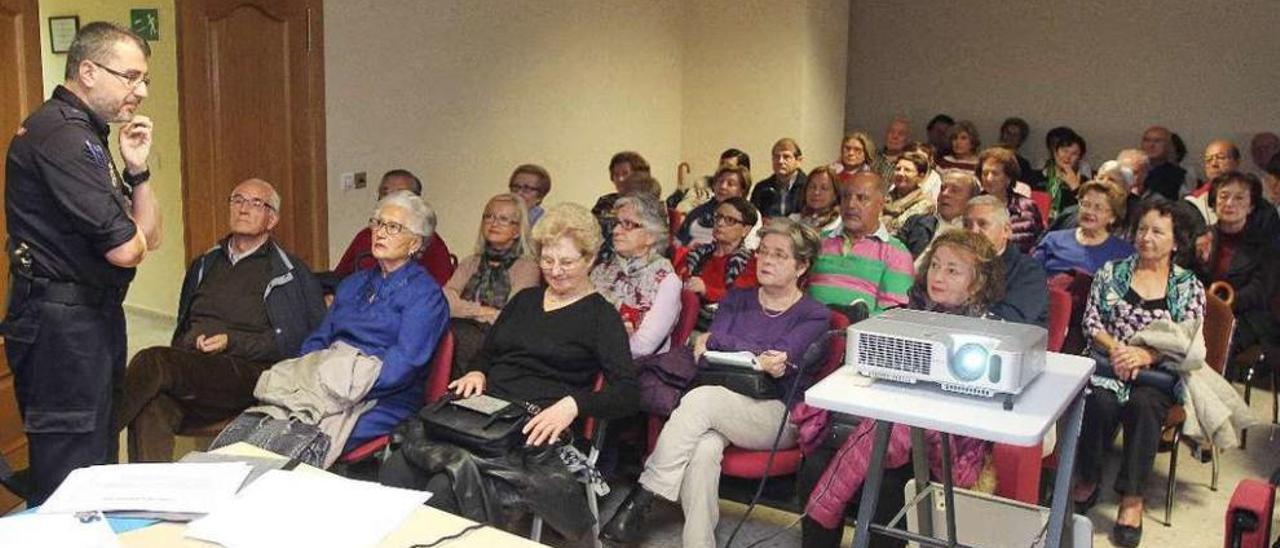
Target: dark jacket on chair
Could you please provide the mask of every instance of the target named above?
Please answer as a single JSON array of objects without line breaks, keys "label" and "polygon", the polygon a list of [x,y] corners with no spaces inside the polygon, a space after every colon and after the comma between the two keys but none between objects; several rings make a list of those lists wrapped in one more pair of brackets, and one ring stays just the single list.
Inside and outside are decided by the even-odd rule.
[{"label": "dark jacket on chair", "polygon": [[[293,357],[298,355],[302,342],[323,319],[326,311],[320,284],[301,260],[285,251],[272,238],[264,244],[270,253],[272,278],[268,283],[263,297],[268,319],[275,332],[275,339],[281,356]],[[177,345],[179,339],[189,328],[192,301],[198,287],[203,283],[205,270],[216,260],[228,260],[225,249],[227,243],[225,239],[191,264],[184,279],[180,295],[177,322],[172,344]]]}]

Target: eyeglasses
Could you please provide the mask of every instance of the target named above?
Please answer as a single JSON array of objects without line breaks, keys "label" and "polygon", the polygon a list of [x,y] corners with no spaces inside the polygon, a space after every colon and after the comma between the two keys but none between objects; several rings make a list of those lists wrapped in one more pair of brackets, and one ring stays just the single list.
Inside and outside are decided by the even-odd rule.
[{"label": "eyeglasses", "polygon": [[404,225],[393,221],[385,221],[376,217],[369,219],[369,227],[372,233],[376,233],[380,230],[384,230],[387,235],[392,236],[397,236],[408,227]]},{"label": "eyeglasses", "polygon": [[713,216],[714,225],[728,225],[726,226],[742,225],[746,224],[744,220],[739,219],[719,214]]},{"label": "eyeglasses", "polygon": [[509,185],[509,191],[513,193],[522,193],[524,192],[541,193],[541,189],[540,186],[528,184],[513,184],[515,183]]},{"label": "eyeglasses", "polygon": [[502,226],[506,226],[510,227],[519,225],[520,220],[488,213],[482,214],[482,221],[486,223],[494,223]]},{"label": "eyeglasses", "polygon": [[260,211],[265,210],[275,211],[275,207],[269,203],[260,198],[254,198],[248,197],[238,194],[234,194],[229,197],[228,203],[232,207],[238,207],[247,206],[251,209]]},{"label": "eyeglasses", "polygon": [[1230,155],[1223,153],[1219,153],[1217,154],[1208,154],[1204,155],[1203,159],[1206,163],[1215,161],[1224,162],[1228,161],[1232,159]]},{"label": "eyeglasses", "polygon": [[95,61],[89,61],[93,64],[109,73],[122,79],[131,90],[136,90],[138,86],[144,84],[149,87],[152,84],[148,74],[144,73],[124,73],[110,68]]},{"label": "eyeglasses", "polygon": [[614,227],[616,229],[621,229],[625,232],[629,232],[643,227],[645,225],[631,220],[618,218]]},{"label": "eyeglasses", "polygon": [[568,270],[573,268],[583,262],[583,256],[571,257],[556,257],[548,255],[539,256],[539,264],[541,269],[549,271],[553,269],[557,266],[564,270]]},{"label": "eyeglasses", "polygon": [[1110,206],[1106,202],[1094,201],[1087,201],[1079,201],[1079,209],[1085,211],[1094,211],[1099,212],[1108,210]]}]

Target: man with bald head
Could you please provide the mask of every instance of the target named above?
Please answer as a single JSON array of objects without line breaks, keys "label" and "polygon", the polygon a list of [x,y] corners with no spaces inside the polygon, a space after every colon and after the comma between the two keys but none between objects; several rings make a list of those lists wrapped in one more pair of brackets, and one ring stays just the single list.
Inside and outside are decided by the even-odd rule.
[{"label": "man with bald head", "polygon": [[1172,134],[1167,128],[1160,126],[1153,126],[1145,131],[1142,138],[1142,150],[1147,156],[1150,167],[1145,180],[1145,188],[1150,191],[1161,195],[1170,200],[1178,199],[1182,186],[1186,182],[1187,172],[1171,160],[1173,156]]},{"label": "man with bald head", "polygon": [[145,348],[133,358],[125,374],[124,395],[114,417],[115,432],[128,427],[128,453],[130,462],[164,462],[172,459],[174,434],[185,425],[208,425],[234,416],[255,402],[253,391],[260,374],[278,361],[297,356],[303,340],[319,325],[325,313],[321,287],[305,263],[282,248],[270,235],[280,218],[281,198],[269,182],[252,178],[237,185],[228,198],[230,234],[192,263],[185,278],[179,300],[177,325],[170,346]]},{"label": "man with bald head", "polygon": [[872,315],[889,308],[905,306],[914,275],[913,259],[905,245],[890,233],[880,221],[883,212],[887,190],[885,180],[876,172],[860,172],[837,186],[842,222],[842,232],[824,241],[819,255],[811,268],[810,293],[815,299],[830,306],[851,306],[861,301]]}]

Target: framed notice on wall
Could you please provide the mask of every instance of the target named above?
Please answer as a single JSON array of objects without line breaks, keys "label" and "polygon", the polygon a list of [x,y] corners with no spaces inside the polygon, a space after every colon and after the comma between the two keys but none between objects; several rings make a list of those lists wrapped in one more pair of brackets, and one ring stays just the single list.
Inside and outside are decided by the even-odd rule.
[{"label": "framed notice on wall", "polygon": [[56,16],[54,17],[49,17],[50,39],[51,49],[53,53],[67,53],[79,28],[79,20],[78,16]]}]

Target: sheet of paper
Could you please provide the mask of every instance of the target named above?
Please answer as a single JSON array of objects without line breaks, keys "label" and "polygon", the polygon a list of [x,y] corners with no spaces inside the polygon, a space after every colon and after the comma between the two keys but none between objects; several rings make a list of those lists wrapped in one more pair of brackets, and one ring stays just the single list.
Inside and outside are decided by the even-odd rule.
[{"label": "sheet of paper", "polygon": [[48,547],[71,548],[116,548],[119,544],[105,517],[100,513],[95,513],[82,519],[74,514],[51,514],[25,513],[0,519],[0,546],[7,548],[44,548]]},{"label": "sheet of paper", "polygon": [[323,474],[300,473],[271,470],[248,486],[228,505],[187,525],[185,537],[217,543],[232,548],[247,548],[289,546],[338,546],[349,547],[374,546],[398,527],[406,517],[430,498],[430,493],[395,488]]},{"label": "sheet of paper", "polygon": [[708,351],[703,354],[709,363],[728,365],[759,370],[760,369],[755,355],[748,351],[729,352],[725,351]]},{"label": "sheet of paper", "polygon": [[91,511],[122,511],[188,514],[206,514],[230,500],[244,482],[252,467],[245,463],[145,463],[135,464],[93,466],[74,470],[39,510],[43,514]]}]

